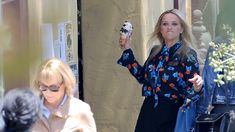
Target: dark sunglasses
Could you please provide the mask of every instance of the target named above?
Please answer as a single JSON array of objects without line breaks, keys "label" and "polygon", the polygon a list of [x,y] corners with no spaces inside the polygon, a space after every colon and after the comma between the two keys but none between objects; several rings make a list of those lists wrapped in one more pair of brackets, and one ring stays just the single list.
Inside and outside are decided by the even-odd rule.
[{"label": "dark sunglasses", "polygon": [[61,87],[62,83],[58,84],[60,85],[54,85],[56,84],[48,86],[47,86],[41,83],[39,83],[39,89],[42,91],[47,91],[48,88],[51,92],[58,92],[60,87]]}]

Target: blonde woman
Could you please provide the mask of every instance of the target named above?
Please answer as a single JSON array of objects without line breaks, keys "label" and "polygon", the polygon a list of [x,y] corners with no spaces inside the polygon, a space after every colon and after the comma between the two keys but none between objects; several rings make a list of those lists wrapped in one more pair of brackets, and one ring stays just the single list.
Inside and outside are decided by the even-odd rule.
[{"label": "blonde woman", "polygon": [[96,126],[92,111],[91,112],[90,106],[86,103],[78,99],[73,97],[74,90],[75,86],[75,78],[69,66],[62,61],[53,57],[52,59],[47,60],[41,64],[37,72],[36,77],[34,81],[34,85],[37,90],[41,93],[42,113],[39,120],[36,123],[33,128],[33,132],[96,132]]},{"label": "blonde woman", "polygon": [[138,63],[134,56],[131,46],[130,38],[124,39],[123,40],[120,36],[119,45],[123,52],[122,57],[118,60],[118,64],[128,68],[130,72],[142,85],[142,94],[145,98],[138,119],[135,130],[135,132],[173,132],[175,127],[177,116],[178,110],[183,103],[187,98],[191,98],[196,95],[200,93],[203,82],[202,78],[199,75],[199,67],[196,52],[188,46],[192,43],[190,30],[184,19],[179,11],[175,9],[165,11],[161,14],[157,22],[151,39],[154,40],[156,39],[160,41],[161,45],[158,47],[153,47],[149,56],[144,65],[142,66]]}]

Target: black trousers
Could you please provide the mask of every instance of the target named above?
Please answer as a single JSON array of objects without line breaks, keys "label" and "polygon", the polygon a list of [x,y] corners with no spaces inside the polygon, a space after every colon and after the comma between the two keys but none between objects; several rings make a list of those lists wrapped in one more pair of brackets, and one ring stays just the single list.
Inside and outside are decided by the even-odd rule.
[{"label": "black trousers", "polygon": [[159,98],[158,104],[154,109],[154,98],[152,97],[146,97],[144,101],[138,118],[135,130],[135,132],[174,132],[174,128],[176,123],[177,113],[179,108],[182,104],[182,102],[180,103],[174,103],[176,102],[167,98]]}]

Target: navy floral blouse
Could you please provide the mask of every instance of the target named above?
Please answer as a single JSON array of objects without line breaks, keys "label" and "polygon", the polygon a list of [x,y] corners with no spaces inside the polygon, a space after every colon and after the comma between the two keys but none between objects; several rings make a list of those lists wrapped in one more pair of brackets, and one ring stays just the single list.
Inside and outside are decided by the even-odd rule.
[{"label": "navy floral blouse", "polygon": [[180,51],[183,46],[182,46],[181,42],[177,42],[175,45],[169,48],[163,46],[159,53],[156,56],[156,57],[143,66],[142,66],[137,62],[131,49],[128,49],[124,51],[121,57],[117,62],[119,64],[128,68],[131,74],[137,79],[139,83],[143,84],[142,89],[142,95],[147,97],[150,96],[154,96],[155,102],[156,107],[158,103],[158,98],[162,97],[166,97],[173,100],[177,103],[178,101],[182,101],[186,98],[190,99],[197,95],[194,91],[193,84],[187,80],[193,77],[195,73],[199,74],[199,65],[196,52],[193,49],[189,48],[184,56],[180,55]]}]

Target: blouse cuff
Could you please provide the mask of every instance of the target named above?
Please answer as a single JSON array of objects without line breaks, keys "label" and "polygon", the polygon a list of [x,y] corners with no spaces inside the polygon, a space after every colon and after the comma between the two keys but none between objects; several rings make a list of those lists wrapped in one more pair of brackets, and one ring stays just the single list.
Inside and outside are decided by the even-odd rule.
[{"label": "blouse cuff", "polygon": [[192,100],[194,102],[198,100],[199,100],[199,99],[202,95],[204,91],[203,85],[201,89],[199,92],[194,91],[194,94],[190,94],[186,97]]},{"label": "blouse cuff", "polygon": [[117,63],[121,65],[126,67],[128,64],[131,64],[135,62],[135,58],[132,50],[130,48],[125,50],[124,50],[122,54],[121,58],[118,59]]}]

